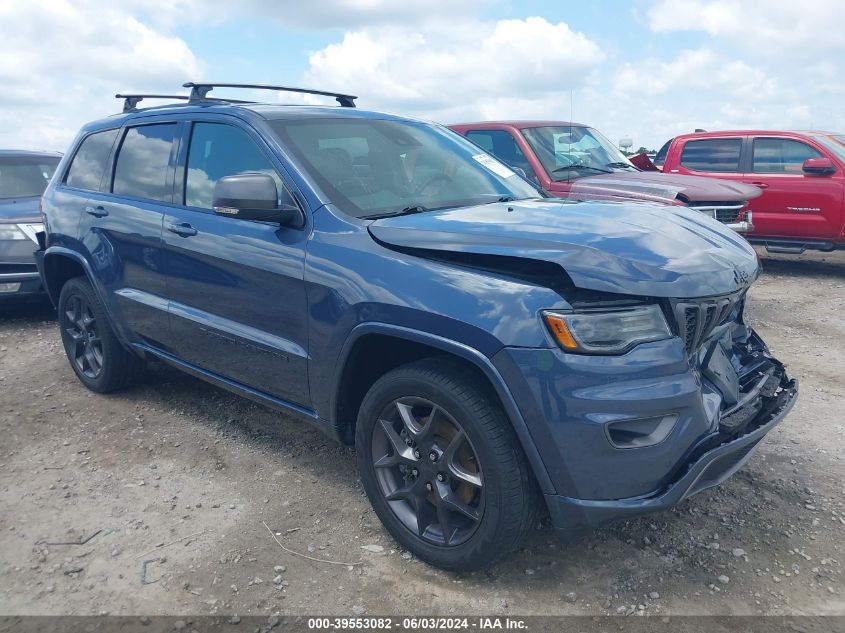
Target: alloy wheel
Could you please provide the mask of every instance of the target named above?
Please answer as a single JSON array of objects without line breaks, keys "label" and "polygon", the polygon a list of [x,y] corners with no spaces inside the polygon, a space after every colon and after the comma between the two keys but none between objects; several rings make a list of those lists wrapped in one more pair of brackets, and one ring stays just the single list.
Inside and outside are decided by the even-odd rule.
[{"label": "alloy wheel", "polygon": [[94,379],[98,377],[103,368],[103,348],[98,325],[90,305],[84,297],[74,294],[68,300],[65,306],[64,319],[64,330],[70,342],[68,351],[72,361],[78,370],[87,377]]},{"label": "alloy wheel", "polygon": [[456,546],[468,540],[480,524],[484,510],[484,487],[482,471],[476,452],[461,425],[441,406],[420,397],[404,397],[391,402],[380,414],[372,434],[372,458],[379,487],[390,508],[405,527],[427,542],[442,546]]}]

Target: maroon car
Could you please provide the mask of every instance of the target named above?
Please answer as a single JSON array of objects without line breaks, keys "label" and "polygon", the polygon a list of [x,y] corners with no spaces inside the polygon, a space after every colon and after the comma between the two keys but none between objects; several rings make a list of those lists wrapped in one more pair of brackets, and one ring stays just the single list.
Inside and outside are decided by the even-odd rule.
[{"label": "maroon car", "polygon": [[582,124],[557,121],[498,121],[449,125],[451,129],[463,135],[503,162],[520,171],[552,196],[595,199],[637,199],[645,201],[688,206],[705,213],[739,232],[747,232],[753,228],[746,210],[749,200],[760,195],[761,189],[747,184],[709,178],[641,170],[598,131]]}]

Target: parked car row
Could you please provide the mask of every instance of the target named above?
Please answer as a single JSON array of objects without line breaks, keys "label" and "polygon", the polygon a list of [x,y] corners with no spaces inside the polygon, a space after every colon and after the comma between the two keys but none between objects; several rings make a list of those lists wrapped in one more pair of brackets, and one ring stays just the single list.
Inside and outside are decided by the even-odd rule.
[{"label": "parked car row", "polygon": [[[478,148],[495,137],[468,139],[436,124],[355,108],[352,95],[329,93],[341,107],[249,103],[209,97],[214,88],[261,88],[228,84],[186,84],[192,91],[176,104],[140,109],[144,95],[127,95],[123,113],[85,125],[56,169],[42,200],[44,229],[35,255],[43,283],[58,310],[58,325],[70,366],[86,388],[106,393],[133,384],[150,357],[281,411],[357,448],[358,475],[379,519],[400,544],[428,563],[454,571],[483,567],[521,544],[544,504],[561,535],[667,507],[725,480],[746,462],[765,435],[782,420],[797,399],[797,385],[744,320],[745,296],[760,270],[756,252],[739,234],[690,207],[646,202],[668,196],[651,191],[635,202],[590,179],[595,160],[621,180],[642,178],[586,127],[569,132],[558,125],[519,128],[526,164],[515,169]],[[563,186],[593,189],[590,201],[550,197],[560,167],[572,175]],[[751,192],[745,185],[711,185],[735,192]],[[570,162],[556,156],[566,144]]]},{"label": "parked car row", "polygon": [[691,207],[743,233],[751,229],[748,217],[748,202],[760,195],[761,189],[748,184],[687,175],[672,175],[639,169],[618,149],[598,131],[582,124],[558,121],[489,121],[485,122],[455,124],[450,127],[512,167],[518,169],[550,195],[562,197],[615,200],[638,200]]}]

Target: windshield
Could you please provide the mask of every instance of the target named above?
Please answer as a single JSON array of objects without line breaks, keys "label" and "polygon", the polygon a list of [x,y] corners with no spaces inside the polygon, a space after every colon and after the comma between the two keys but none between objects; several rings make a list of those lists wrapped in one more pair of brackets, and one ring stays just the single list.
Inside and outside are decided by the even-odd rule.
[{"label": "windshield", "polygon": [[42,195],[59,161],[59,157],[27,156],[0,156],[0,199],[5,199],[31,197],[37,197]]},{"label": "windshield", "polygon": [[595,129],[577,126],[550,126],[521,129],[522,133],[551,178],[556,181],[565,180],[598,173],[609,173],[616,169],[636,169],[618,149]]},{"label": "windshield", "polygon": [[833,134],[829,135],[811,135],[813,139],[814,139],[823,145],[837,156],[840,160],[845,161],[845,135],[839,134]]},{"label": "windshield", "polygon": [[339,208],[346,213],[361,218],[482,204],[505,200],[541,197],[540,192],[512,170],[457,134],[437,126],[414,122],[355,118],[333,118],[321,120],[276,120],[269,123],[280,139]]}]

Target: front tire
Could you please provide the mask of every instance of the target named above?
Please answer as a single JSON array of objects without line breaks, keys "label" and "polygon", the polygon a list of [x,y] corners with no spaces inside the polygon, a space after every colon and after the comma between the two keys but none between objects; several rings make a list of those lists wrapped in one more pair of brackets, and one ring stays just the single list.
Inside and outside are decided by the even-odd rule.
[{"label": "front tire", "polygon": [[378,380],[366,395],[360,409],[356,429],[357,462],[365,490],[383,525],[399,543],[427,563],[452,571],[466,571],[484,567],[517,547],[537,520],[538,492],[522,449],[498,401],[486,383],[473,370],[446,359],[423,359],[395,369]]},{"label": "front tire", "polygon": [[92,391],[106,393],[123,388],[137,381],[144,369],[143,361],[123,347],[115,335],[106,316],[105,310],[90,283],[85,277],[77,277],[67,281],[62,288],[58,304],[58,317],[63,345],[72,368],[82,383]]}]

